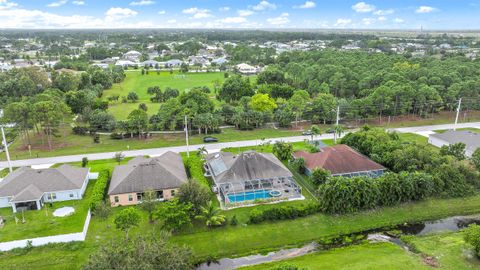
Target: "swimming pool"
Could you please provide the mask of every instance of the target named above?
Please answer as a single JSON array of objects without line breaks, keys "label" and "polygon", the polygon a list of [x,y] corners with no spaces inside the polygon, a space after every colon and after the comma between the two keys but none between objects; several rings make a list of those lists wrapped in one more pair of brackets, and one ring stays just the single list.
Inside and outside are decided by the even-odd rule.
[{"label": "swimming pool", "polygon": [[270,191],[272,190],[256,190],[258,191],[253,191],[227,195],[229,202],[233,203],[236,202],[241,202],[250,200],[261,199],[271,198]]}]

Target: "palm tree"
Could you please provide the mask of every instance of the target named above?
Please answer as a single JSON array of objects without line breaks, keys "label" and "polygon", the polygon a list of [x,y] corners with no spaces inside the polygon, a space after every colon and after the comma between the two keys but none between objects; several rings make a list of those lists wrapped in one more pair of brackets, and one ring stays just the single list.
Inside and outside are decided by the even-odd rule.
[{"label": "palm tree", "polygon": [[226,217],[223,215],[219,214],[220,209],[217,207],[213,205],[212,201],[209,201],[206,207],[202,206],[200,207],[201,213],[194,218],[204,220],[207,227],[218,226],[222,225],[226,221]]},{"label": "palm tree", "polygon": [[341,138],[341,136],[344,131],[344,130],[343,126],[339,125],[335,125],[334,130],[334,142],[336,145],[337,141],[337,134],[339,138],[340,136]]},{"label": "palm tree", "polygon": [[313,143],[314,136],[319,135],[321,135],[321,129],[316,125],[312,125],[310,129],[311,133],[311,140]]},{"label": "palm tree", "polygon": [[206,148],[204,147],[206,146],[201,146],[203,147],[198,148],[197,155],[200,156],[204,156],[208,154],[208,152]]}]

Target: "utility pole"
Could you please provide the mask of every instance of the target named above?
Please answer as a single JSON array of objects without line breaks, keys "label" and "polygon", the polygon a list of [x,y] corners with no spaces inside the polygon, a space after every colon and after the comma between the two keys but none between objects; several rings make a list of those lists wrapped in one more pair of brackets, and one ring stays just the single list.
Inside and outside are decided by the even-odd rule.
[{"label": "utility pole", "polygon": [[10,159],[9,150],[8,152],[8,147],[5,135],[4,128],[5,127],[1,126],[1,130],[2,134],[3,143],[6,155],[9,168],[9,171],[12,172],[12,167]]},{"label": "utility pole", "polygon": [[187,116],[186,114],[184,119],[185,123],[185,129],[184,127],[185,133],[186,142],[187,150],[187,157],[190,157],[189,152],[189,143],[188,126],[188,121]]},{"label": "utility pole", "polygon": [[462,98],[460,98],[459,101],[457,109],[456,114],[455,122],[453,130],[455,131],[457,126],[459,115],[461,107]]},{"label": "utility pole", "polygon": [[340,108],[338,105],[337,107],[336,122],[337,127],[339,124],[340,109]]}]

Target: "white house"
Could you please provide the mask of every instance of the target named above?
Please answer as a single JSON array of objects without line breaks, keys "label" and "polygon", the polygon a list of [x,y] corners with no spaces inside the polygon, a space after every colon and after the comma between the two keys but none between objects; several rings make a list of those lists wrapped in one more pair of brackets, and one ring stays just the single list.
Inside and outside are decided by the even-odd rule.
[{"label": "white house", "polygon": [[245,63],[242,63],[235,66],[235,67],[238,72],[245,75],[256,74],[261,70],[257,67],[252,66]]},{"label": "white house", "polygon": [[123,55],[124,59],[129,60],[134,62],[138,62],[140,59],[142,55],[140,52],[131,50],[133,51],[129,51]]},{"label": "white house", "polygon": [[464,143],[466,146],[465,150],[465,154],[467,157],[471,157],[475,151],[475,150],[480,148],[480,134],[471,131],[465,130],[460,130],[456,131],[450,130],[443,133],[439,133],[431,134],[428,141],[431,144],[438,147],[442,147],[444,145],[448,145],[458,143]]},{"label": "white house", "polygon": [[21,209],[26,210],[40,210],[43,206],[45,202],[53,202],[82,199],[89,180],[89,168],[80,168],[67,165],[63,165],[57,168],[37,169],[26,167],[20,168],[7,175],[0,183],[0,208],[7,207],[12,207],[14,213]]}]

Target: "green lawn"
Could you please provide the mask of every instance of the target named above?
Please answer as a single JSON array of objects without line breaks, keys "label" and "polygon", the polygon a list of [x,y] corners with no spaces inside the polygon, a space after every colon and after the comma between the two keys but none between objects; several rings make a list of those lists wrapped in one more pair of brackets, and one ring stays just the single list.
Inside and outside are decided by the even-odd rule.
[{"label": "green lawn", "polygon": [[318,252],[287,260],[241,268],[243,270],[272,269],[281,265],[293,265],[303,269],[313,270],[317,269],[320,270],[327,269],[331,270],[338,269],[349,269],[356,270],[367,269],[372,270],[376,269],[381,270],[393,269],[397,270],[424,269],[430,268],[422,262],[420,257],[409,254],[399,247],[390,243],[382,243],[368,244],[364,244],[329,250],[328,251]]},{"label": "green lawn", "polygon": [[[16,240],[28,238],[47,236],[61,234],[81,232],[84,224],[90,201],[90,195],[93,188],[94,182],[90,182],[88,186],[83,199],[79,200],[66,201],[53,203],[53,209],[48,206],[38,211],[24,211],[26,223],[22,225],[22,214],[20,213],[14,214],[11,208],[0,208],[0,216],[6,219],[5,226],[0,231],[0,242]],[[52,214],[54,210],[65,206],[70,206],[75,208],[74,214],[66,217],[54,217]],[[16,216],[19,220],[18,224],[16,224],[14,216]]]},{"label": "green lawn", "polygon": [[416,248],[420,252],[425,255],[432,256],[436,258],[441,269],[469,270],[472,269],[480,269],[480,261],[470,253],[471,247],[465,244],[463,240],[462,233],[439,233],[441,234],[436,234],[419,237],[412,237],[408,242]]},{"label": "green lawn", "polygon": [[[466,130],[471,131],[476,133],[480,133],[480,129],[476,128],[459,128],[456,130]],[[433,132],[438,133],[444,133],[449,130],[436,130]]]},{"label": "green lawn", "polygon": [[224,72],[204,73],[195,73],[179,74],[177,71],[172,74],[166,71],[162,71],[158,76],[156,72],[151,72],[147,75],[141,75],[141,71],[134,71],[132,72],[126,72],[126,78],[122,83],[114,84],[112,88],[105,91],[103,97],[105,99],[110,96],[113,95],[127,96],[129,92],[136,92],[139,97],[139,101],[136,103],[121,103],[121,101],[115,103],[111,103],[109,110],[118,120],[125,119],[132,110],[138,108],[138,104],[142,103],[146,103],[148,107],[148,112],[151,116],[156,113],[160,107],[160,103],[151,103],[150,98],[151,97],[147,92],[148,87],[158,86],[163,90],[168,87],[177,89],[181,92],[195,87],[208,86],[212,92],[210,96],[215,97],[213,92],[215,81],[220,85],[224,82]]},{"label": "green lawn", "polygon": [[[30,156],[28,149],[22,145],[22,141],[18,139],[9,147],[12,160],[19,159],[25,159],[41,157],[46,157],[87,153],[110,152],[133,150],[150,148],[154,148],[185,145],[185,137],[183,133],[177,134],[154,134],[151,138],[138,140],[138,138],[125,139],[121,140],[114,140],[107,136],[100,136],[100,143],[94,144],[91,136],[86,136],[74,135],[69,128],[64,128],[66,129],[58,134],[62,136],[54,138],[54,149],[50,152],[47,146],[43,145],[41,136],[36,134],[32,134],[32,155]],[[244,140],[254,140],[258,139],[260,144],[262,138],[273,138],[293,136],[301,135],[300,131],[288,129],[273,129],[269,128],[246,131],[242,131],[231,128],[226,129],[222,129],[222,133],[212,135],[219,139],[219,142],[226,142]],[[190,144],[203,144],[203,137],[206,135],[194,135],[190,137]],[[0,158],[4,160],[5,154],[0,152]],[[68,135],[63,137],[64,132]]]}]

